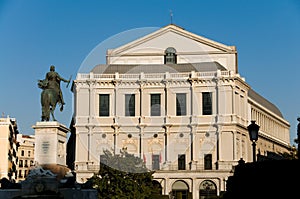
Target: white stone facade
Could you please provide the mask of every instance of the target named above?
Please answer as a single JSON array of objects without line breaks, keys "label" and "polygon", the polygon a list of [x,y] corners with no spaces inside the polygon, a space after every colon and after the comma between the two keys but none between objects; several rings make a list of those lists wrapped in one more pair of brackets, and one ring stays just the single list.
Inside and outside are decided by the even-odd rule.
[{"label": "white stone facade", "polygon": [[[144,159],[145,163],[149,169],[155,169],[154,177],[161,185],[163,194],[181,194],[184,198],[189,194],[195,199],[204,194],[203,190],[210,186],[211,193],[219,195],[221,191],[225,191],[227,178],[231,175],[233,167],[242,158],[247,162],[252,161],[252,148],[249,138],[247,127],[251,120],[256,120],[257,124],[261,126],[257,148],[257,153],[265,154],[269,152],[285,152],[289,150],[289,124],[283,117],[276,107],[253,91],[237,71],[237,54],[235,46],[227,46],[191,33],[175,25],[168,25],[151,34],[115,49],[107,49],[107,64],[96,66],[89,74],[78,74],[73,86],[74,98],[74,133],[76,138],[74,166],[78,182],[83,182],[99,169],[100,156],[105,148],[118,153],[122,148]],[[166,54],[169,47],[176,50],[172,55],[174,59],[172,63],[168,63]]]},{"label": "white stone facade", "polygon": [[17,174],[18,154],[17,156],[18,151],[17,138],[18,133],[17,122],[15,118],[10,118],[8,115],[6,118],[2,117],[0,119],[0,144],[1,148],[0,153],[0,179],[5,178],[13,182],[17,182]]},{"label": "white stone facade", "polygon": [[29,173],[29,171],[34,164],[34,153],[35,139],[34,135],[30,135],[18,134],[17,137],[17,141],[19,145],[18,150],[18,166],[17,168],[18,172],[18,176],[17,181],[19,182],[25,180]]}]

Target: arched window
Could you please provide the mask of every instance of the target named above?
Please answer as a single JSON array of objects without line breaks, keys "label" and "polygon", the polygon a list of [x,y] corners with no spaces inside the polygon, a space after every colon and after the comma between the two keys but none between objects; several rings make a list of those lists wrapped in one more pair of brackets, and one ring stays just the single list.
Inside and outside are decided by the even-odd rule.
[{"label": "arched window", "polygon": [[172,195],[174,199],[188,199],[190,194],[189,192],[189,188],[186,182],[182,181],[183,180],[179,180],[175,182],[172,186]]},{"label": "arched window", "polygon": [[155,188],[153,191],[155,193],[159,195],[163,194],[162,193],[162,187],[160,183],[158,181],[154,180],[153,179],[152,183]]},{"label": "arched window", "polygon": [[210,180],[204,180],[200,185],[200,199],[208,198],[213,199],[217,199],[217,188],[215,184],[215,183]]},{"label": "arched window", "polygon": [[166,64],[176,64],[177,62],[177,60],[176,49],[172,47],[168,47],[165,51],[164,62]]}]

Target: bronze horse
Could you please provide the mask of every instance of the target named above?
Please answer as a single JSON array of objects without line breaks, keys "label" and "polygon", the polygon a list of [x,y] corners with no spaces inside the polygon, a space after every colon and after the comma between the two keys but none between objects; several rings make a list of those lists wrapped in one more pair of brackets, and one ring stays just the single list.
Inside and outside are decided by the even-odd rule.
[{"label": "bronze horse", "polygon": [[[43,90],[41,94],[41,100],[42,112],[41,121],[50,121],[50,113],[52,117],[53,122],[54,121],[56,121],[54,114],[57,104],[59,101],[59,93],[54,89],[45,87],[46,83],[42,80],[39,80],[38,86]],[[60,111],[63,111],[63,105],[61,103]]]},{"label": "bronze horse", "polygon": [[[50,119],[50,113],[53,121],[56,121],[54,114],[55,109],[58,102],[58,93],[53,89],[44,89],[41,94],[41,98],[42,112],[41,121],[49,121]],[[64,110],[63,109],[63,106],[61,105],[60,111]]]}]

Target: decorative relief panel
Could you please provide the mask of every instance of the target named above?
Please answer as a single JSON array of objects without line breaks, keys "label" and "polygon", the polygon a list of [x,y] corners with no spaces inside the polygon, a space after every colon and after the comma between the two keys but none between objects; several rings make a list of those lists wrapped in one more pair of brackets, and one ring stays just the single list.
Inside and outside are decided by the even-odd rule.
[{"label": "decorative relief panel", "polygon": [[[102,154],[103,152],[103,150],[111,150],[113,146],[110,144],[113,143],[111,139],[109,139],[105,136],[105,138],[101,139],[96,139],[96,151],[98,155]],[[107,134],[102,134],[105,135],[106,135]]]},{"label": "decorative relief panel", "polygon": [[147,141],[148,147],[148,151],[154,153],[161,151],[163,147],[163,139],[157,138],[152,138],[154,139],[150,139]]},{"label": "decorative relief panel", "polygon": [[136,153],[138,150],[137,151],[138,147],[138,140],[133,138],[126,138],[128,139],[123,139],[122,142],[122,148],[126,148],[129,153]]}]

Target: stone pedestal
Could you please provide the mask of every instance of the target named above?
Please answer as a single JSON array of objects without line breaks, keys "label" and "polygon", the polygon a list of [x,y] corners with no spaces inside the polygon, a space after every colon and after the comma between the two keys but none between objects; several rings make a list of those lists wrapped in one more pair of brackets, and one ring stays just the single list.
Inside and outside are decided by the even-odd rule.
[{"label": "stone pedestal", "polygon": [[66,148],[67,134],[70,130],[63,125],[58,122],[54,121],[55,122],[37,122],[33,127],[35,130],[35,153],[34,158],[35,162],[39,165],[52,164],[56,164],[66,166]]},{"label": "stone pedestal", "polygon": [[67,134],[70,130],[61,123],[54,121],[46,122],[37,122],[33,127],[35,130],[35,151],[34,157],[35,165],[41,166],[45,169],[49,170],[56,174],[58,178],[62,178],[69,170],[66,165],[66,150]]}]

